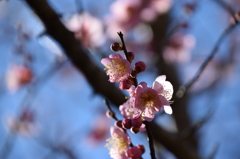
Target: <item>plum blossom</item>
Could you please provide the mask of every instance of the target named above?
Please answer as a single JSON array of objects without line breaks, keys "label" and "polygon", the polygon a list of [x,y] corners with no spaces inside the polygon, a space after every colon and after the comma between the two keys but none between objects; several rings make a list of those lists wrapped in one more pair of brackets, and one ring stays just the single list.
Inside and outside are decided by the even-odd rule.
[{"label": "plum blossom", "polygon": [[[120,30],[124,31],[122,32],[127,32],[132,29],[138,27],[138,25],[142,25],[141,26],[145,24],[145,22],[150,22],[154,20],[158,15],[163,14],[169,11],[172,5],[172,0],[156,0],[152,1],[146,0],[116,0],[111,4],[110,9],[111,14],[106,17],[106,23],[107,29],[106,31],[108,36],[113,39],[117,39],[118,37],[111,33]],[[150,30],[152,29],[147,29]]]},{"label": "plum blossom", "polygon": [[90,47],[98,47],[104,44],[106,40],[103,31],[103,25],[100,19],[97,18],[93,16],[86,12],[82,12],[81,14],[76,14],[74,15],[67,21],[65,23],[66,26],[69,30],[74,32],[77,39],[81,39],[81,40],[85,46]]},{"label": "plum blossom", "polygon": [[103,58],[101,61],[101,63],[106,67],[105,69],[108,76],[109,74],[109,81],[113,83],[114,82],[121,82],[127,79],[132,71],[131,65],[129,61],[125,59],[119,54],[111,54],[109,57],[111,58]]},{"label": "plum blossom", "polygon": [[18,90],[20,86],[24,85],[28,83],[32,80],[33,75],[32,71],[28,67],[21,65],[16,64],[12,64],[8,70],[6,76],[6,84],[8,88],[11,92],[14,92]]},{"label": "plum blossom", "polygon": [[148,121],[152,121],[154,117],[154,113],[155,111],[159,112],[162,107],[167,114],[172,114],[172,110],[168,101],[172,98],[173,91],[173,87],[171,83],[167,81],[166,80],[166,76],[164,75],[157,77],[155,81],[153,83],[153,87],[149,87],[148,88],[147,83],[143,82],[140,83],[135,90],[135,97],[134,107],[138,110],[136,113],[135,118],[139,113],[139,111],[141,111],[141,115],[144,119]]},{"label": "plum blossom", "polygon": [[110,131],[111,135],[111,139],[107,139],[108,144],[107,142],[106,147],[108,147],[110,151],[109,155],[110,153],[111,158],[116,159],[128,159],[127,154],[128,147],[130,146],[130,139],[129,135],[124,132],[121,128],[117,127],[111,127]]},{"label": "plum blossom", "polygon": [[19,117],[14,116],[10,116],[6,119],[5,123],[8,130],[12,132],[16,133],[23,136],[29,136],[36,135],[37,131],[39,131],[39,126],[36,122],[35,119],[35,115],[32,110],[28,109],[24,109],[22,113],[21,113]]},{"label": "plum blossom", "polygon": [[163,54],[163,58],[164,58],[166,62],[171,63],[184,63],[189,61],[191,57],[191,54],[190,54],[192,50],[195,45],[195,40],[194,36],[181,33],[175,33],[170,39],[168,46],[165,47]]}]

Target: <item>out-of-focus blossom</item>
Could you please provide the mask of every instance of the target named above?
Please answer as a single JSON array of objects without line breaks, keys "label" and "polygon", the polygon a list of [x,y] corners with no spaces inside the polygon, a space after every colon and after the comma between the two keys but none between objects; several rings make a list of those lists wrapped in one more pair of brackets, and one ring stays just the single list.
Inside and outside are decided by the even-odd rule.
[{"label": "out-of-focus blossom", "polygon": [[105,58],[101,60],[101,63],[106,67],[105,69],[108,76],[109,74],[109,81],[112,82],[121,82],[128,78],[132,70],[130,62],[122,57],[120,54],[111,54],[109,57],[111,58]]},{"label": "out-of-focus blossom", "polygon": [[32,78],[33,78],[33,74],[31,70],[27,67],[22,65],[12,64],[8,70],[6,76],[6,84],[8,88],[11,92],[15,92],[19,87],[28,83],[31,82]]},{"label": "out-of-focus blossom", "polygon": [[111,135],[111,139],[107,139],[108,144],[107,142],[106,147],[108,147],[110,151],[109,155],[110,153],[111,158],[116,159],[128,159],[127,154],[128,147],[130,146],[130,138],[121,128],[117,127],[111,127],[110,131]]},{"label": "out-of-focus blossom", "polygon": [[5,122],[5,124],[8,130],[11,132],[24,136],[31,136],[36,134],[39,129],[39,127],[35,120],[35,114],[29,109],[27,108],[23,110],[19,117],[8,117]]},{"label": "out-of-focus blossom", "polygon": [[191,55],[190,53],[192,49],[195,45],[195,39],[192,35],[188,35],[180,33],[175,33],[170,39],[168,44],[165,48],[163,54],[163,56],[166,62],[171,63],[181,63],[188,62],[190,59]]},{"label": "out-of-focus blossom", "polygon": [[103,25],[100,19],[94,17],[88,13],[86,12],[84,12],[80,14],[76,14],[71,17],[71,19],[65,22],[66,27],[71,31],[75,33],[75,36],[76,38],[81,40],[85,46],[90,47],[98,47],[104,44],[106,40],[103,31]]},{"label": "out-of-focus blossom", "polygon": [[88,138],[91,144],[96,144],[106,139],[107,134],[108,136],[109,126],[109,122],[108,117],[107,119],[105,115],[101,115],[95,119],[95,122],[92,128],[92,129],[88,135]]},{"label": "out-of-focus blossom", "polygon": [[115,39],[116,36],[113,36],[112,33],[121,30],[124,32],[129,30],[136,26],[138,24],[143,22],[148,21],[148,22],[154,20],[158,15],[166,12],[171,8],[172,4],[172,0],[156,0],[152,1],[146,0],[130,0],[132,1],[126,0],[115,0],[110,7],[111,15],[107,17],[107,27],[108,25],[107,32],[110,37]]}]

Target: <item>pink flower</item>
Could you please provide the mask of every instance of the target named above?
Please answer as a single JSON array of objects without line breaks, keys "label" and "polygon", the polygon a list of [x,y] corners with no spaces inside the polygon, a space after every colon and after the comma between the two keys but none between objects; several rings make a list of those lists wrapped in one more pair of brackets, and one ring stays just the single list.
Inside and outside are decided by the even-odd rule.
[{"label": "pink flower", "polygon": [[107,139],[108,144],[107,142],[106,147],[108,147],[110,151],[109,155],[110,153],[111,158],[116,159],[128,159],[127,154],[128,147],[130,146],[130,138],[121,128],[117,127],[111,127],[110,131],[111,135],[111,139]]},{"label": "pink flower", "polygon": [[137,118],[141,115],[141,111],[137,109],[134,107],[135,99],[136,98],[132,97],[128,99],[124,104],[119,107],[119,109],[121,113],[125,119],[133,119]]},{"label": "pink flower", "polygon": [[109,57],[111,58],[105,58],[101,60],[101,63],[106,67],[105,69],[108,76],[109,74],[109,81],[112,82],[121,82],[128,78],[132,70],[130,62],[122,57],[120,54],[111,54]]},{"label": "pink flower", "polygon": [[164,75],[161,76],[157,77],[153,84],[152,88],[147,86],[147,83],[143,82],[140,83],[137,87],[135,91],[136,95],[135,94],[135,99],[134,108],[135,108],[141,111],[141,115],[144,119],[148,121],[152,121],[154,117],[154,113],[155,111],[159,112],[162,107],[167,114],[172,114],[172,110],[168,101],[172,98],[173,90],[173,88],[170,82],[166,81],[165,82],[166,76]]},{"label": "pink flower", "polygon": [[98,47],[104,44],[106,40],[106,39],[103,32],[104,29],[101,20],[93,16],[86,12],[82,12],[81,14],[74,14],[69,20],[65,22],[66,27],[71,31],[75,33],[75,36],[76,38],[81,40],[85,46],[90,47]]},{"label": "pink flower", "polygon": [[33,78],[33,74],[31,70],[27,67],[22,65],[12,64],[9,69],[6,75],[6,84],[8,88],[11,92],[14,92],[18,90],[21,86],[31,82],[32,78]]}]

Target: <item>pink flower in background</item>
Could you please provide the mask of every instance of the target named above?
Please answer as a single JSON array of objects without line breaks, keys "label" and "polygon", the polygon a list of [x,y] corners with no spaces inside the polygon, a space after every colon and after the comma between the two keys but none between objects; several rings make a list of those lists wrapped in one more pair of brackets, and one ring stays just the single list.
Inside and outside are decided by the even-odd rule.
[{"label": "pink flower in background", "polygon": [[95,121],[94,125],[91,130],[89,134],[88,133],[88,138],[91,143],[93,144],[97,144],[102,141],[105,140],[106,136],[108,135],[109,129],[109,122],[108,118],[106,118],[105,114],[103,115],[98,116],[96,120]]},{"label": "pink flower in background", "polygon": [[111,54],[109,57],[111,58],[105,58],[101,60],[101,63],[106,67],[105,69],[108,76],[109,74],[109,81],[112,82],[121,82],[128,78],[130,74],[132,71],[131,65],[128,60],[124,59],[120,54]]},{"label": "pink flower in background", "polygon": [[130,138],[121,128],[117,127],[111,127],[110,131],[111,135],[111,139],[107,139],[108,144],[107,142],[106,147],[108,147],[110,151],[109,155],[110,153],[111,158],[116,159],[128,159],[127,154],[128,147],[130,146]]},{"label": "pink flower in background", "polygon": [[175,33],[170,39],[169,43],[165,48],[163,54],[164,59],[169,63],[176,63],[174,62],[181,63],[187,62],[190,60],[191,56],[191,54],[190,53],[193,48],[195,44],[195,38],[191,35],[186,35],[182,33]]},{"label": "pink flower in background", "polygon": [[157,77],[153,84],[152,88],[147,86],[147,83],[143,82],[140,83],[137,87],[135,91],[136,94],[135,99],[134,107],[139,110],[141,111],[141,115],[144,119],[148,121],[152,121],[154,117],[154,113],[155,111],[159,112],[162,107],[167,114],[172,114],[172,110],[168,101],[172,98],[173,90],[173,88],[170,82],[166,81],[166,77],[167,76],[163,75],[158,77]]},{"label": "pink flower in background", "polygon": [[9,131],[16,133],[23,136],[30,136],[36,134],[37,130],[38,130],[38,126],[34,118],[35,114],[29,109],[28,108],[24,109],[20,115],[20,117],[8,117],[6,120],[6,126]]},{"label": "pink flower in background", "polygon": [[104,29],[101,20],[93,16],[86,12],[84,12],[80,14],[76,14],[71,17],[71,19],[66,22],[65,23],[66,27],[71,31],[75,33],[75,36],[76,38],[81,40],[85,46],[90,47],[98,47],[104,44],[106,40],[105,36],[103,32]]},{"label": "pink flower in background", "polygon": [[6,84],[8,88],[11,92],[14,92],[18,90],[21,86],[26,84],[30,82],[31,82],[33,75],[32,71],[27,67],[22,65],[12,64],[8,70],[6,76]]},{"label": "pink flower in background", "polygon": [[112,32],[116,32],[120,30],[124,32],[126,32],[131,29],[135,27],[137,25],[141,23],[153,21],[156,17],[160,14],[166,13],[171,8],[172,4],[172,0],[156,0],[152,1],[146,0],[130,0],[132,1],[126,0],[116,0],[111,4],[110,9],[111,15],[108,16],[106,20],[107,26],[107,32],[110,37],[114,39],[118,37],[113,35],[112,36]]}]

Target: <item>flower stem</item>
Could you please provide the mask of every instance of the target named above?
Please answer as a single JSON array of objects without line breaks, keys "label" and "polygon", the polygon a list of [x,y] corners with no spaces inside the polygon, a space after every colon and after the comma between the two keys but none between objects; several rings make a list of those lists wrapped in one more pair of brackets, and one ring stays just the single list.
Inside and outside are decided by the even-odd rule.
[{"label": "flower stem", "polygon": [[155,155],[155,151],[154,147],[153,138],[151,130],[149,126],[149,124],[146,120],[144,123],[145,124],[147,133],[149,145],[150,151],[151,159],[156,159]]},{"label": "flower stem", "polygon": [[121,31],[119,32],[118,33],[119,37],[120,37],[123,48],[124,53],[127,60],[129,61],[129,59],[127,55],[127,51],[123,37],[123,35]]}]

